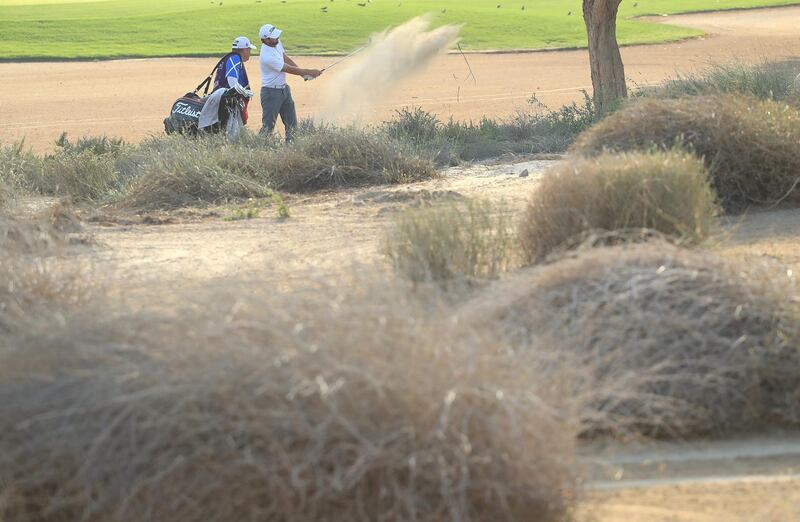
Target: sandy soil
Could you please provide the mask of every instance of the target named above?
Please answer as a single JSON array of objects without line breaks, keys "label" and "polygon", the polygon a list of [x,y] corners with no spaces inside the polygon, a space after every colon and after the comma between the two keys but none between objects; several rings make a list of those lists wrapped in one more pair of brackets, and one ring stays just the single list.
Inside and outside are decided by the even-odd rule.
[{"label": "sandy soil", "polygon": [[[175,98],[196,85],[214,64],[214,59],[157,59],[88,62],[34,63],[0,63],[0,74],[10,87],[0,99],[0,144],[23,139],[38,151],[49,150],[61,131],[67,131],[73,136],[105,134],[135,140],[163,131],[162,121]],[[534,93],[549,106],[557,106],[581,98],[580,90],[591,88],[587,53],[581,50],[507,54],[473,54],[468,57],[476,80],[471,79],[463,57],[457,54],[440,57],[421,75],[404,83],[374,111],[377,120],[389,118],[397,108],[414,105],[436,112],[443,118],[476,119],[484,115],[501,116],[510,114]],[[768,57],[774,59],[800,56],[800,42],[796,30],[800,15],[800,7],[663,17],[657,18],[660,22],[686,25],[706,30],[708,37],[673,44],[629,47],[622,50],[627,74],[633,84],[647,84],[681,72],[696,70],[710,63],[736,59],[750,61]],[[321,96],[332,77],[312,82],[292,81],[300,115],[307,116],[317,114],[321,105]],[[321,67],[332,62],[331,58],[306,57],[298,60],[302,66]],[[256,101],[251,112],[251,129],[260,127],[260,104]],[[258,82],[257,61],[249,62],[250,75]]]},{"label": "sandy soil", "polygon": [[794,522],[800,520],[800,481],[796,479],[768,478],[761,481],[747,481],[700,484],[691,483],[621,491],[612,493],[593,493],[589,495],[590,502],[584,504],[579,513],[579,520],[587,522],[782,522]]},{"label": "sandy soil", "polygon": [[719,441],[702,441],[678,443],[651,443],[603,448],[584,448],[585,456],[596,466],[595,477],[586,484],[587,496],[577,518],[583,522],[652,522],[685,521],[786,522],[800,520],[800,433],[795,431],[783,432],[778,431]]},{"label": "sandy soil", "polygon": [[[220,208],[149,216],[150,221],[164,224],[115,224],[98,222],[88,226],[98,245],[81,255],[100,274],[109,274],[130,298],[170,306],[171,290],[207,284],[212,281],[243,281],[242,292],[251,284],[268,285],[278,290],[304,285],[310,278],[345,284],[359,270],[389,269],[381,256],[381,245],[395,212],[410,205],[478,196],[504,201],[510,210],[520,210],[543,171],[553,161],[531,160],[518,162],[457,167],[443,171],[439,179],[407,186],[365,188],[288,199],[293,217],[280,221],[269,208],[259,218],[239,221],[225,221],[234,208]],[[588,447],[582,450],[588,473],[585,497],[577,516],[580,522],[755,521],[800,521],[800,432],[755,435],[728,441]],[[764,255],[774,257],[800,271],[800,210],[777,209],[745,215],[725,223],[726,238],[722,250],[733,255]],[[519,176],[526,169],[529,176]]]},{"label": "sandy soil", "polygon": [[[190,285],[223,277],[255,278],[265,283],[283,287],[295,285],[310,277],[344,278],[360,265],[380,262],[382,241],[396,211],[411,205],[476,196],[506,201],[510,208],[519,208],[537,180],[537,173],[552,162],[546,161],[526,161],[499,166],[479,165],[449,169],[438,179],[413,185],[351,190],[305,197],[287,197],[292,218],[281,221],[272,209],[265,209],[260,218],[237,221],[224,221],[234,213],[235,207],[215,209],[210,217],[198,219],[196,214],[190,214],[189,223],[180,215],[167,217],[178,222],[158,225],[93,226],[93,232],[99,247],[91,254],[93,263],[100,263],[100,272],[113,271],[119,279],[146,291],[148,283],[169,281],[173,285]],[[527,177],[518,176],[526,168],[531,174]]]},{"label": "sandy soil", "polygon": [[[126,281],[140,283],[169,280],[178,285],[229,277],[254,277],[271,284],[289,286],[310,277],[343,278],[360,264],[380,262],[382,241],[395,213],[402,208],[465,197],[481,197],[503,202],[512,212],[521,210],[540,175],[554,161],[521,159],[515,162],[454,167],[441,172],[440,179],[409,185],[347,190],[309,196],[286,196],[292,218],[281,221],[273,209],[266,207],[256,219],[229,221],[239,206],[147,216],[145,220],[161,224],[120,224],[118,215],[108,222],[101,212],[91,230],[98,244],[91,258]],[[777,260],[800,274],[800,209],[774,209],[726,219],[719,248],[729,255],[766,256]],[[519,177],[527,169],[529,176]]]}]

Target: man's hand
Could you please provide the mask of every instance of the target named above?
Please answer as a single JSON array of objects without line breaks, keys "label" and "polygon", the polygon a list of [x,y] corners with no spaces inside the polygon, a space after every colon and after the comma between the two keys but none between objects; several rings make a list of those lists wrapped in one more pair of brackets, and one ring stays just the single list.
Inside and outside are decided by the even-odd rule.
[{"label": "man's hand", "polygon": [[305,69],[290,65],[286,64],[283,69],[283,72],[296,75],[305,78],[309,78],[313,79],[316,78],[322,74],[322,71],[315,69]]}]

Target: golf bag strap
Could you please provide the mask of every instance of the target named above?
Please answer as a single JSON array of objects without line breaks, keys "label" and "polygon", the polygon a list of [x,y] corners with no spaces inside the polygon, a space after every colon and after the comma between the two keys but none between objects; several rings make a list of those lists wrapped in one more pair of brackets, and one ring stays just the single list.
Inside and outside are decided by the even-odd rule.
[{"label": "golf bag strap", "polygon": [[224,63],[231,55],[236,54],[231,52],[222,57],[216,64],[213,68],[210,73],[196,88],[193,92],[196,93],[204,88],[203,95],[204,96],[208,95],[212,80],[216,72],[220,65]]}]

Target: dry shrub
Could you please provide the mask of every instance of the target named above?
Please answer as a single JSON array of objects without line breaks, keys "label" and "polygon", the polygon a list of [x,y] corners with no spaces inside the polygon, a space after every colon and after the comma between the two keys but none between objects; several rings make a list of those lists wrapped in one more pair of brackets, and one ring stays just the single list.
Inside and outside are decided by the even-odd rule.
[{"label": "dry shrub", "polygon": [[299,192],[348,186],[360,186],[380,184],[406,183],[434,178],[436,173],[432,162],[407,153],[395,142],[377,132],[352,129],[323,128],[299,137],[285,150],[278,150],[272,158],[271,175],[275,188],[292,192]]},{"label": "dry shrub", "polygon": [[169,209],[183,206],[222,203],[232,200],[257,197],[269,197],[273,190],[299,192],[374,184],[403,183],[435,177],[435,171],[431,162],[407,154],[395,143],[376,133],[351,129],[320,129],[307,132],[287,146],[262,138],[244,135],[240,141],[232,142],[214,136],[193,140],[182,137],[170,137],[149,141],[127,160],[125,177],[131,180],[120,203],[125,206],[142,210]]},{"label": "dry shrub", "polygon": [[68,312],[61,321],[0,339],[0,481],[5,519],[17,521],[192,521],[271,520],[280,521],[411,520],[566,520],[573,492],[572,461],[574,433],[570,424],[550,409],[559,405],[552,383],[516,356],[476,337],[453,344],[455,323],[439,320],[436,306],[415,304],[388,284],[349,298],[318,289],[304,296],[237,299],[218,288],[200,296],[182,311],[135,313],[107,305]]},{"label": "dry shrub", "polygon": [[40,328],[45,317],[58,321],[50,312],[61,307],[72,306],[83,301],[88,294],[89,285],[82,275],[84,267],[56,257],[70,241],[70,234],[81,230],[81,223],[68,204],[58,203],[35,215],[24,216],[15,214],[13,209],[0,209],[0,338],[13,330],[24,331],[33,321],[33,328]]},{"label": "dry shrub", "polygon": [[62,247],[68,243],[68,234],[82,231],[81,221],[67,202],[58,202],[33,215],[26,215],[13,205],[0,209],[0,251],[6,255],[29,254],[41,254]]},{"label": "dry shrub", "polygon": [[151,210],[170,209],[193,205],[203,205],[211,203],[222,203],[236,199],[267,197],[272,194],[264,179],[256,179],[227,169],[219,163],[217,158],[212,158],[214,151],[207,151],[208,156],[187,154],[175,157],[146,166],[138,176],[132,180],[121,202],[122,206],[139,210]]},{"label": "dry shrub", "polygon": [[687,244],[696,244],[708,238],[715,228],[718,209],[708,179],[708,174],[701,161],[686,153],[670,151],[662,152],[619,154],[605,154],[593,159],[577,158],[560,163],[546,173],[530,199],[526,213],[519,227],[520,240],[526,260],[531,263],[539,261],[558,248],[589,232],[652,230]]},{"label": "dry shrub", "polygon": [[681,74],[658,85],[640,89],[634,96],[677,98],[681,97],[733,93],[753,96],[761,99],[784,100],[793,101],[796,93],[793,92],[793,81],[800,70],[800,63],[796,60],[786,60],[775,62],[763,62],[752,65],[735,61],[727,63],[713,64],[699,73]]},{"label": "dry shrub", "polygon": [[461,313],[465,322],[481,324],[496,334],[498,340],[508,340],[522,351],[541,346],[541,337],[557,336],[561,351],[554,358],[574,369],[573,395],[584,398],[584,435],[605,431],[620,434],[635,432],[663,436],[689,436],[762,426],[766,423],[800,423],[800,302],[795,282],[786,272],[763,262],[726,260],[708,252],[686,250],[661,242],[620,247],[595,248],[575,253],[555,263],[526,270],[469,303]]},{"label": "dry shrub", "polygon": [[654,147],[669,149],[680,146],[703,158],[711,176],[712,184],[726,212],[740,212],[752,205],[770,205],[787,199],[796,202],[800,201],[800,157],[797,153],[797,144],[800,140],[800,112],[786,104],[731,95],[693,97],[678,99],[641,99],[611,115],[581,135],[572,146],[572,152],[587,155],[596,155],[606,151],[648,150]]},{"label": "dry shrub", "polygon": [[110,197],[119,186],[119,178],[115,168],[115,159],[112,155],[104,154],[99,155],[89,149],[76,152],[63,152],[44,157],[40,176],[31,185],[32,189],[43,194],[66,196],[78,201],[94,201]]},{"label": "dry shrub", "polygon": [[507,270],[516,261],[514,253],[512,223],[507,211],[503,207],[484,200],[469,200],[406,210],[397,217],[385,244],[385,252],[397,272],[413,282],[436,282],[442,284],[465,282],[494,277]]},{"label": "dry shrub", "polygon": [[23,141],[6,146],[0,146],[0,185],[5,185],[10,190],[12,189],[17,190],[29,188],[40,172],[41,166],[41,160],[34,155],[30,150],[25,148]]},{"label": "dry shrub", "polygon": [[[13,332],[24,332],[28,330],[42,328],[43,322],[50,322],[53,327],[61,320],[60,311],[65,308],[77,306],[90,300],[94,288],[85,278],[86,267],[79,263],[67,262],[48,256],[15,254],[4,251],[0,253],[0,337],[8,336]],[[0,494],[0,520],[4,520],[2,516],[2,494]],[[0,348],[4,344],[0,340]]]},{"label": "dry shrub", "polygon": [[14,191],[5,183],[0,180],[0,211],[5,208],[11,205],[14,200]]}]

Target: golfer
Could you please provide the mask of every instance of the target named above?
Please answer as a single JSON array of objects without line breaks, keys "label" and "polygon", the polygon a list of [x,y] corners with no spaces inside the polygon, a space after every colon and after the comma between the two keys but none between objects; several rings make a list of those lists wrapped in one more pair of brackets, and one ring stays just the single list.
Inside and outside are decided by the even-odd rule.
[{"label": "golfer", "polygon": [[280,39],[282,31],[274,26],[268,24],[261,27],[259,34],[262,44],[260,55],[260,67],[262,78],[261,100],[263,115],[261,132],[267,134],[274,130],[278,115],[280,115],[285,128],[286,142],[290,141],[297,126],[297,117],[295,105],[290,88],[286,82],[286,73],[304,77],[316,78],[321,74],[321,70],[300,68],[286,53]]},{"label": "golfer", "polygon": [[244,64],[250,59],[251,51],[257,49],[245,36],[239,36],[233,42],[231,52],[223,57],[217,67],[214,84],[214,90],[221,88],[233,88],[238,84],[245,88],[249,88],[249,79]]}]

